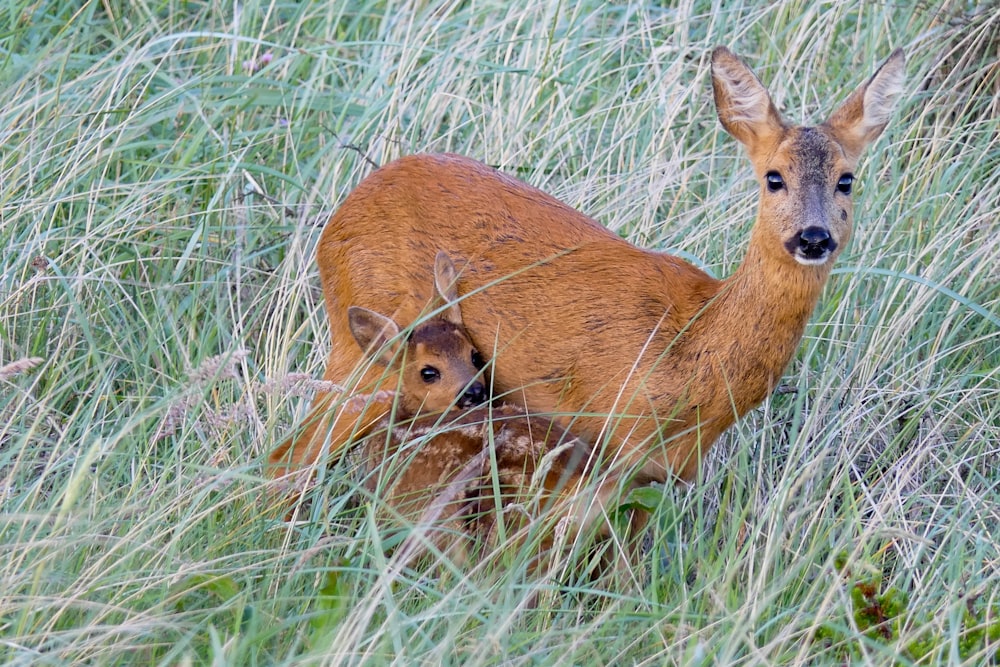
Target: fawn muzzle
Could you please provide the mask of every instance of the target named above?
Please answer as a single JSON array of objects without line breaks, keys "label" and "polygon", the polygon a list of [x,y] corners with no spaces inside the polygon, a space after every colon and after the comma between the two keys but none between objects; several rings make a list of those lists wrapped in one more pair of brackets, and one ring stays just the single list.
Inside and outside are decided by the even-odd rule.
[{"label": "fawn muzzle", "polygon": [[457,406],[463,409],[482,404],[487,400],[487,392],[483,383],[479,381],[475,381],[468,386],[457,402]]}]

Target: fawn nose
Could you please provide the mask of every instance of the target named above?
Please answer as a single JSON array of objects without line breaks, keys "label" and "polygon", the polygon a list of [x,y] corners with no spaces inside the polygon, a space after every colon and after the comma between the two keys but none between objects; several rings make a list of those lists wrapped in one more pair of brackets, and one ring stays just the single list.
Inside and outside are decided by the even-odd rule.
[{"label": "fawn nose", "polygon": [[816,226],[809,226],[800,233],[798,243],[798,250],[800,254],[809,259],[819,259],[824,257],[827,253],[831,252],[836,248],[836,244],[831,237],[827,229]]},{"label": "fawn nose", "polygon": [[469,385],[459,400],[458,405],[461,409],[475,406],[481,404],[487,400],[486,388],[482,382],[476,381]]}]

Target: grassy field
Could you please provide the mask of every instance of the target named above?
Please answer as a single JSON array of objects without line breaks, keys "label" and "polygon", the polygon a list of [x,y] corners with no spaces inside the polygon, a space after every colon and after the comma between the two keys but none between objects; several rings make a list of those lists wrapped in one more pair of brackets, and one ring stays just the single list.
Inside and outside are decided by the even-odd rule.
[{"label": "grassy field", "polygon": [[[1000,10],[995,3],[728,2],[680,2],[664,8],[586,1],[512,10],[501,2],[226,2],[199,0],[9,1],[0,12],[0,357],[0,662],[13,665],[270,664],[980,664],[998,660],[1000,624]],[[680,253],[721,277],[741,262],[756,203],[748,160],[715,119],[708,76],[709,51],[719,43],[735,49],[755,68],[790,121],[817,122],[896,46],[907,50],[908,89],[890,126],[859,168],[855,230],[778,392],[723,437],[695,484],[662,489],[648,551],[627,581],[590,581],[572,573],[532,582],[511,571],[494,577],[391,569],[366,505],[354,502],[344,466],[330,468],[313,499],[310,521],[289,527],[268,506],[261,461],[304,413],[310,392],[296,374],[320,376],[329,340],[312,252],[325,218],[372,166],[411,152],[447,150],[471,155],[547,190],[640,245]],[[539,609],[524,607],[530,590],[542,596]]]}]

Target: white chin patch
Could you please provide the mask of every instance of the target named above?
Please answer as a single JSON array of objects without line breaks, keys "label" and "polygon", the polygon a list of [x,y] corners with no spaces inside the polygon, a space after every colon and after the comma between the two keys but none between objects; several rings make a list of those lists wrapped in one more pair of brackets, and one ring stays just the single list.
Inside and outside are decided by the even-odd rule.
[{"label": "white chin patch", "polygon": [[802,265],[809,266],[819,266],[825,264],[828,260],[830,256],[830,253],[825,253],[819,257],[809,257],[797,252],[793,254],[795,261]]}]

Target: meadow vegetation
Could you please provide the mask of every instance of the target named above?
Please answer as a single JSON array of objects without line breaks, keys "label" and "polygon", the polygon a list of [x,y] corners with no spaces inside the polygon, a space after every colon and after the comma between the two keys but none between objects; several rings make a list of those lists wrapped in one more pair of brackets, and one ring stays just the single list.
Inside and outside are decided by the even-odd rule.
[{"label": "meadow vegetation", "polygon": [[[76,3],[10,0],[0,14],[0,435],[0,663],[15,665],[240,664],[979,664],[997,662],[1000,628],[1000,10],[992,2],[857,3],[811,2],[543,3],[513,10],[507,2],[88,0]],[[335,206],[375,166],[414,151],[454,151],[475,157],[555,194],[641,246],[676,252],[721,277],[741,262],[757,195],[748,160],[715,119],[708,70],[711,48],[720,43],[743,55],[793,122],[818,122],[897,46],[907,51],[908,89],[892,122],[858,169],[855,230],[778,391],[722,438],[694,484],[656,489],[627,500],[654,508],[649,547],[629,576],[596,581],[579,574],[587,551],[574,551],[551,577],[524,577],[524,558],[507,553],[503,568],[466,575],[446,562],[393,567],[389,544],[343,462],[323,471],[302,523],[288,525],[269,501],[261,463],[303,415],[327,354],[328,335],[313,255],[321,227]]]}]

